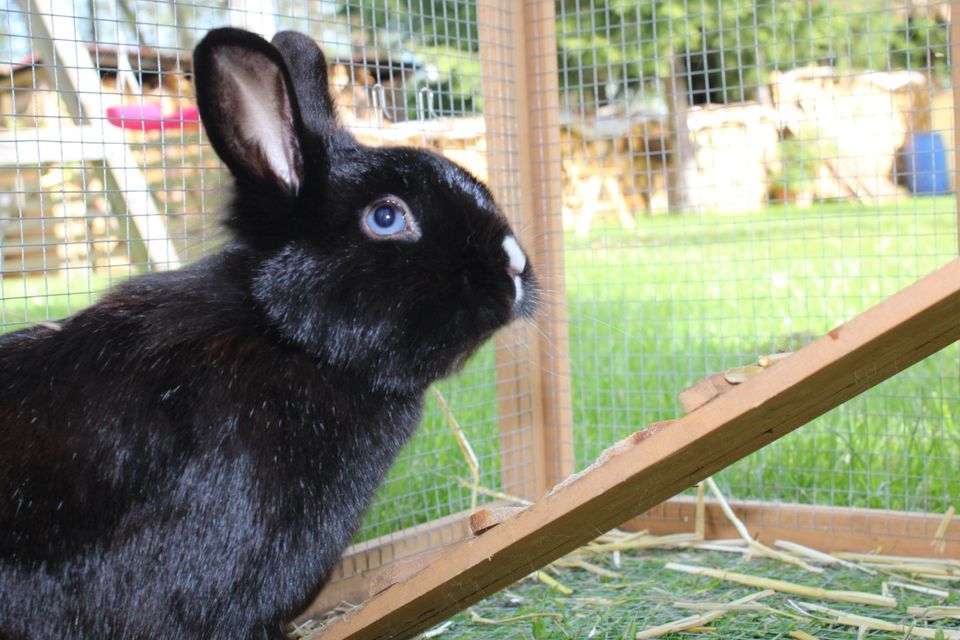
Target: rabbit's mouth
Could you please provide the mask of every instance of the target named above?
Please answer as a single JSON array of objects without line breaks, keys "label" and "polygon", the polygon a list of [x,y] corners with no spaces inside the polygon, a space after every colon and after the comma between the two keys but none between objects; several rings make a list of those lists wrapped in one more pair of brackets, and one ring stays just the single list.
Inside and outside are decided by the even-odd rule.
[{"label": "rabbit's mouth", "polygon": [[513,283],[513,311],[514,317],[532,320],[536,312],[538,299],[536,281],[526,255],[513,235],[507,235],[501,244],[503,250],[507,255],[507,275]]},{"label": "rabbit's mouth", "polygon": [[532,319],[535,315],[537,304],[537,292],[535,280],[526,255],[513,235],[509,234],[503,238],[501,245],[507,258],[506,271],[514,286],[514,298],[513,311],[516,318]]}]

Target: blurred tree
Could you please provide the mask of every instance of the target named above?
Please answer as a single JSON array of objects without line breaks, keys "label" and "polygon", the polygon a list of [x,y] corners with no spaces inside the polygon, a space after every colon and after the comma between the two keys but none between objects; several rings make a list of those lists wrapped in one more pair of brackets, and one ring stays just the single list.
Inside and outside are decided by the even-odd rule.
[{"label": "blurred tree", "polygon": [[[753,97],[770,70],[825,63],[844,69],[929,69],[939,78],[947,77],[948,28],[945,5],[894,0],[557,0],[559,81],[567,106],[587,110],[635,98],[668,73],[671,55],[681,59],[692,103],[729,102]],[[371,45],[386,58],[412,55],[419,61],[418,70],[407,84],[409,116],[417,114],[418,92],[427,87],[434,92],[433,111],[449,115],[479,111],[481,99],[479,53],[475,0],[306,0],[277,0],[285,26],[314,31],[314,25],[347,24],[356,44]],[[128,1],[141,28],[143,45],[189,49],[205,29],[223,23],[225,1],[164,3]],[[93,38],[94,15],[100,42],[134,44],[119,33],[121,20],[110,0],[92,0],[73,4],[82,21],[81,31]],[[31,51],[24,21],[14,3],[0,9],[0,62],[20,59]]]},{"label": "blurred tree", "polygon": [[[670,56],[680,57],[692,103],[737,101],[752,98],[771,70],[815,64],[832,64],[842,69],[929,69],[946,76],[948,26],[943,13],[899,0],[880,2],[876,0],[633,0],[557,0],[560,87],[567,105],[586,110],[636,97],[668,73]],[[439,110],[461,112],[479,108],[480,88],[475,0],[366,0],[357,7],[348,0],[338,0],[341,14],[363,33],[366,42],[386,51],[412,51],[424,65],[411,86],[411,94],[427,85],[444,98]]]},{"label": "blurred tree", "polygon": [[928,69],[946,76],[948,26],[941,12],[929,11],[927,5],[915,10],[901,2],[805,0],[645,0],[558,0],[558,41],[561,88],[568,104],[598,106],[638,94],[647,84],[668,74],[670,57],[676,54],[682,60],[692,104],[738,101],[754,97],[770,70],[829,63],[843,69]]}]

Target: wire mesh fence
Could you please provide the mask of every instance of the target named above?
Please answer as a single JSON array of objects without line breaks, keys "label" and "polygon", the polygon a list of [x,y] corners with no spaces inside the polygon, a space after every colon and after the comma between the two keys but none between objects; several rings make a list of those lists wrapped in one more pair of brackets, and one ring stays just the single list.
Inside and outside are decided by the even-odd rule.
[{"label": "wire mesh fence", "polygon": [[[383,486],[358,539],[373,539],[468,510],[477,485],[531,498],[538,492],[537,464],[552,478],[570,466],[589,464],[604,447],[648,424],[679,415],[677,392],[703,376],[753,362],[762,355],[793,351],[957,255],[954,100],[949,44],[950,3],[667,0],[643,3],[561,0],[550,23],[533,19],[518,33],[519,3],[480,1],[279,0],[165,3],[131,0],[22,3],[0,9],[0,289],[3,332],[62,317],[90,303],[114,282],[138,273],[186,264],[216,249],[224,240],[217,213],[230,182],[197,123],[191,80],[191,48],[209,28],[231,23],[269,35],[289,28],[312,34],[326,52],[340,121],[366,144],[427,146],[457,161],[491,184],[522,238],[544,259],[545,298],[569,315],[568,329],[513,330],[479,353],[461,375],[439,387],[477,457],[477,468],[469,466],[446,417],[432,397],[420,431]],[[960,496],[959,365],[955,346],[725,471],[720,478],[734,497],[782,504],[942,512]],[[573,428],[549,433],[551,457],[540,460],[541,379],[568,386]],[[515,108],[520,99],[560,104],[554,120],[528,122]],[[562,231],[529,220],[530,207],[562,218]],[[529,176],[525,144],[536,145],[543,173]],[[535,56],[517,58],[518,37]],[[536,185],[556,175],[557,192]]]},{"label": "wire mesh fence", "polygon": [[[567,283],[574,385],[577,463],[582,466],[607,442],[677,412],[676,392],[695,379],[757,360],[759,355],[793,351],[957,254],[957,223],[952,174],[954,135],[948,40],[949,5],[932,3],[824,3],[664,2],[614,9],[603,3],[561,2],[558,7],[561,96],[566,122],[564,146]],[[958,406],[957,352],[954,347],[722,473],[732,495],[776,502],[941,512],[948,508],[960,490],[950,470],[960,457],[953,407]]]}]

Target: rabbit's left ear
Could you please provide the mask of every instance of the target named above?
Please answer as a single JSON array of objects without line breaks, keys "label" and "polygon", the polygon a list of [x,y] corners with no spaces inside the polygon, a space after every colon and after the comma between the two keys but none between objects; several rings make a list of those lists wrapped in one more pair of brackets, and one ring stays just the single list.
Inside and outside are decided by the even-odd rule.
[{"label": "rabbit's left ear", "polygon": [[333,101],[329,91],[326,60],[316,42],[305,34],[289,31],[281,31],[274,35],[271,42],[281,54],[289,70],[304,123],[315,132],[322,133],[337,125]]},{"label": "rabbit's left ear", "polygon": [[302,126],[297,101],[284,60],[276,48],[256,34],[232,28],[212,30],[196,48],[193,61],[198,106],[203,124],[212,145],[237,179],[238,185],[280,190],[284,195],[296,195],[303,181],[303,155],[300,145]]}]

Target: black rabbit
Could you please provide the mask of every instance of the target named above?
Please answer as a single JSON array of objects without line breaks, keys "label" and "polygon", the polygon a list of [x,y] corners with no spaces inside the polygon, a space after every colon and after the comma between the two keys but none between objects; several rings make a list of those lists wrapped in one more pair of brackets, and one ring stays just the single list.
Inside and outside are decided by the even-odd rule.
[{"label": "black rabbit", "polygon": [[307,36],[280,32],[271,43],[243,30],[220,29],[210,32],[195,50],[194,65],[199,109],[210,141],[236,179],[227,219],[235,238],[221,252],[181,270],[135,278],[87,309],[56,324],[40,325],[0,337],[0,639],[207,639],[282,638],[284,623],[311,601],[351,537],[378,483],[419,420],[425,390],[431,382],[456,370],[493,332],[515,318],[532,316],[537,288],[529,263],[487,189],[465,171],[435,154],[408,148],[371,148],[361,145],[335,122],[322,53]]}]

